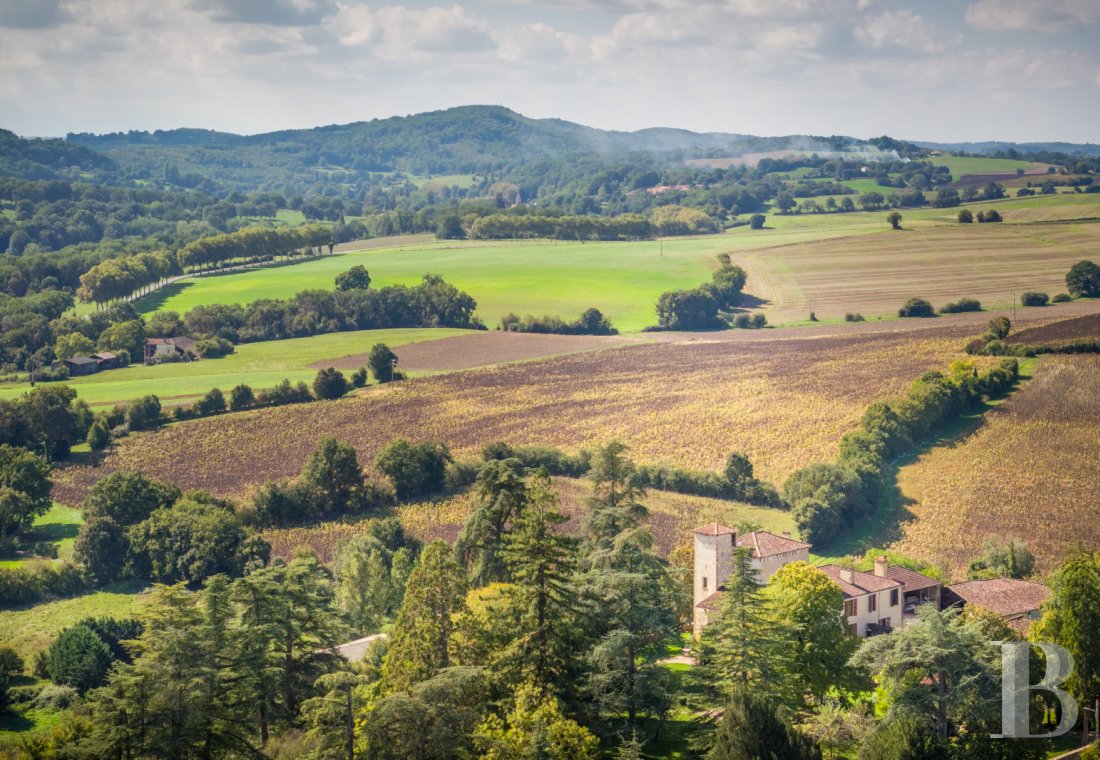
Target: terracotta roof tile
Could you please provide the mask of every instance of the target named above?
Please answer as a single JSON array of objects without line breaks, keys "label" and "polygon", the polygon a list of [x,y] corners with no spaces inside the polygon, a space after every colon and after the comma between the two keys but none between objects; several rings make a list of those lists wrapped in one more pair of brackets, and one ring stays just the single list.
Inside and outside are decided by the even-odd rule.
[{"label": "terracotta roof tile", "polygon": [[710,536],[728,535],[736,533],[734,529],[715,522],[696,529],[693,533]]},{"label": "terracotta roof tile", "polygon": [[763,558],[811,548],[809,544],[786,537],[777,535],[764,531],[756,531],[751,533],[744,534],[737,537],[736,544],[739,548],[752,548],[754,558]]},{"label": "terracotta roof tile", "polygon": [[890,565],[887,571],[889,579],[898,581],[904,585],[906,591],[913,591],[940,586],[940,581],[939,581],[907,568],[894,565]]},{"label": "terracotta roof tile", "polygon": [[844,580],[841,576],[841,571],[847,569],[838,565],[828,564],[817,568],[823,572],[840,587],[846,598],[864,595],[892,588],[897,588],[902,586],[901,582],[888,578],[882,578],[871,573],[855,570],[854,569],[851,582]]},{"label": "terracotta roof tile", "polygon": [[996,578],[992,579],[968,581],[949,585],[945,588],[967,603],[989,609],[1005,617],[1013,617],[1037,610],[1050,596],[1050,589],[1041,583],[1008,578]]}]

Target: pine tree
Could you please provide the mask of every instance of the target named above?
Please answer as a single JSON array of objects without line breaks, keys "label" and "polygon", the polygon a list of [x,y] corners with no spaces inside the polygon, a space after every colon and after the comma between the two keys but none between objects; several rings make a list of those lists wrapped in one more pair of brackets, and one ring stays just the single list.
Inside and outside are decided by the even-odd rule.
[{"label": "pine tree", "polygon": [[402,604],[397,617],[390,646],[383,668],[383,689],[388,693],[406,689],[415,684],[426,680],[450,665],[449,642],[453,626],[452,616],[462,612],[466,590],[465,574],[455,561],[451,547],[445,541],[435,541],[426,548],[409,578]]},{"label": "pine tree", "polygon": [[645,490],[633,483],[634,465],[626,455],[628,447],[620,442],[614,441],[595,453],[592,462],[591,477],[593,481],[593,490],[587,501],[589,512],[582,525],[586,554],[606,550],[614,539],[625,530],[640,525],[649,512],[641,502],[645,494]]},{"label": "pine tree", "polygon": [[724,586],[716,617],[704,630],[700,642],[699,666],[695,673],[705,691],[717,702],[735,686],[758,689],[765,694],[788,697],[785,675],[785,661],[789,653],[783,648],[786,634],[778,622],[771,602],[757,580],[757,574],[751,565],[751,552],[746,549],[734,549],[731,559],[731,573]]},{"label": "pine tree", "polygon": [[501,460],[489,460],[479,470],[477,478],[477,491],[478,503],[460,532],[456,542],[456,552],[460,561],[468,571],[471,585],[480,586],[495,582],[506,582],[510,579],[502,554],[503,540],[527,502],[527,486],[523,477],[523,465],[517,458]]},{"label": "pine tree", "polygon": [[733,688],[725,704],[722,718],[717,728],[713,747],[707,756],[707,760],[759,760],[763,758],[782,758],[786,760],[821,760],[821,751],[812,740],[793,729],[790,724],[777,715],[775,706],[771,704],[756,690],[739,684]]},{"label": "pine tree", "polygon": [[517,520],[514,529],[505,542],[505,558],[514,581],[512,602],[520,608],[521,628],[512,648],[513,656],[528,679],[544,694],[571,692],[575,687],[579,665],[573,640],[576,633],[575,620],[579,604],[572,577],[576,563],[576,540],[559,532],[559,528],[567,519],[557,509],[557,502],[548,473],[540,470],[529,485],[529,502]]}]

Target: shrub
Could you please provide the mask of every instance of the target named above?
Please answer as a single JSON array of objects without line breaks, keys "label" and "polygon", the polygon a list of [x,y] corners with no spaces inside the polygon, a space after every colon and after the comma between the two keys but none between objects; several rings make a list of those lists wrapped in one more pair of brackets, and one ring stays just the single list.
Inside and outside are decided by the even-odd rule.
[{"label": "shrub", "polygon": [[1077,297],[1100,297],[1100,266],[1089,260],[1084,260],[1072,266],[1065,277],[1066,285],[1070,295]]},{"label": "shrub", "polygon": [[0,646],[0,711],[7,707],[10,701],[10,690],[12,682],[16,677],[22,674],[24,667],[23,661],[11,646]]},{"label": "shrub", "polygon": [[1021,303],[1023,306],[1034,307],[1046,306],[1049,302],[1049,298],[1048,294],[1041,292],[1026,292],[1021,295]]},{"label": "shrub", "polygon": [[959,223],[973,223],[974,219],[973,213],[968,209],[964,209],[959,210],[957,219]]},{"label": "shrub", "polygon": [[113,581],[122,575],[129,549],[129,542],[125,528],[109,517],[91,516],[81,526],[74,545],[74,560],[94,583],[101,585]]},{"label": "shrub", "polygon": [[1009,335],[1011,328],[1011,322],[1007,317],[999,316],[991,320],[988,325],[988,334],[993,337],[999,339],[1004,339]]},{"label": "shrub", "polygon": [[214,388],[209,391],[198,401],[194,404],[193,409],[196,415],[202,417],[225,413],[227,406],[223,393],[218,388]]},{"label": "shrub", "polygon": [[209,359],[220,358],[233,353],[235,349],[233,343],[223,337],[215,337],[204,339],[197,342],[195,348],[199,356],[204,359]]},{"label": "shrub", "polygon": [[403,500],[432,494],[444,489],[446,465],[453,460],[445,445],[428,442],[414,444],[404,439],[396,439],[381,450],[375,460],[375,466],[391,480],[397,497]]},{"label": "shrub", "polygon": [[749,329],[751,324],[750,318],[748,314],[737,314],[733,322],[734,327],[741,329]]},{"label": "shrub", "polygon": [[930,302],[922,298],[918,298],[914,297],[907,300],[898,312],[898,316],[903,318],[914,317],[932,317],[935,313],[934,309]]},{"label": "shrub", "polygon": [[90,427],[86,441],[92,451],[99,451],[105,448],[110,442],[110,432],[106,425],[102,420],[98,420]]},{"label": "shrub", "polygon": [[861,322],[865,321],[864,316],[860,313],[852,313],[850,312],[845,314],[845,321],[854,323],[857,322]]},{"label": "shrub", "polygon": [[229,407],[232,412],[241,411],[252,407],[256,401],[254,394],[250,386],[246,384],[240,384],[231,389],[230,396]]},{"label": "shrub", "polygon": [[42,687],[31,703],[34,709],[53,711],[60,711],[68,708],[78,701],[79,693],[74,687],[55,684],[48,684]]},{"label": "shrub", "polygon": [[712,329],[723,325],[718,318],[719,302],[707,289],[697,288],[692,290],[669,291],[662,293],[657,302],[658,325],[663,328],[677,330],[691,330]]},{"label": "shrub", "polygon": [[126,423],[130,430],[135,431],[144,430],[159,425],[161,421],[161,406],[158,396],[150,394],[129,403],[126,407]]},{"label": "shrub", "polygon": [[1067,293],[1058,293],[1052,297],[1051,302],[1054,303],[1064,303],[1072,301],[1072,297]]},{"label": "shrub", "polygon": [[313,384],[313,392],[318,399],[331,400],[339,398],[345,395],[349,389],[349,385],[343,374],[335,368],[331,367],[319,370]]},{"label": "shrub", "polygon": [[278,406],[312,401],[313,397],[309,387],[303,382],[299,382],[295,387],[288,379],[284,379],[273,388],[260,391],[257,397],[257,405],[262,406]]},{"label": "shrub", "polygon": [[10,568],[0,568],[0,607],[8,607],[31,604],[48,599],[68,597],[86,589],[84,578],[79,569],[73,563],[33,562]]},{"label": "shrub", "polygon": [[983,310],[980,301],[970,298],[963,298],[958,301],[946,304],[939,309],[940,314],[949,314],[967,312],[977,312]]},{"label": "shrub", "polygon": [[1003,217],[995,209],[991,209],[984,212],[979,212],[977,216],[977,221],[980,223],[995,223],[1003,221]]},{"label": "shrub", "polygon": [[85,625],[78,624],[62,630],[48,650],[46,668],[51,680],[58,684],[72,687],[81,693],[100,685],[105,681],[112,659],[110,648],[97,634]]},{"label": "shrub", "polygon": [[757,313],[752,315],[751,320],[751,326],[754,328],[762,328],[767,325],[767,321],[766,316],[762,313]]},{"label": "shrub", "polygon": [[373,346],[368,357],[368,365],[376,381],[380,383],[386,383],[397,379],[395,372],[395,366],[397,362],[397,356],[386,344],[378,343]]},{"label": "shrub", "polygon": [[751,229],[758,230],[763,228],[766,220],[766,217],[762,214],[757,213],[752,215],[750,218],[750,225]]},{"label": "shrub", "polygon": [[586,473],[590,468],[590,454],[583,450],[574,455],[568,454],[559,449],[545,446],[531,446],[513,447],[503,442],[494,442],[485,445],[480,453],[483,461],[508,459],[513,458],[517,459],[527,468],[533,470],[544,468],[551,475],[578,477]]},{"label": "shrub", "polygon": [[350,379],[353,387],[361,388],[367,385],[368,375],[366,368],[359,368],[353,372]]}]

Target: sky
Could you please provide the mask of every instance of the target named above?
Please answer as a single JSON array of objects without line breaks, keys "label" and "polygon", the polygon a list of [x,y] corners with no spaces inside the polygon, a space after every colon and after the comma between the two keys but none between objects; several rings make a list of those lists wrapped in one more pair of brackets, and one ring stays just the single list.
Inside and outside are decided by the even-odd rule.
[{"label": "sky", "polygon": [[26,136],[199,127],[247,134],[375,119],[471,104],[501,104],[533,118],[555,117],[605,129],[632,130],[657,126],[763,135],[838,134],[955,142],[984,140],[1100,142],[1100,0],[562,0],[544,3],[521,0],[421,0],[397,4],[351,0],[0,0],[0,126]]}]

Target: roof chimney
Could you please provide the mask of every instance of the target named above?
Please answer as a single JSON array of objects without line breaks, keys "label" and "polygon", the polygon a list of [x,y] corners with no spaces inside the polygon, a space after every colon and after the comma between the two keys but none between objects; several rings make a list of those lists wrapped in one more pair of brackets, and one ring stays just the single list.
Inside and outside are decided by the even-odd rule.
[{"label": "roof chimney", "polygon": [[888,570],[889,566],[886,556],[880,556],[875,558],[875,566],[874,571],[875,575],[881,578],[888,578]]},{"label": "roof chimney", "polygon": [[854,569],[846,567],[841,567],[838,574],[841,580],[847,583],[854,585]]},{"label": "roof chimney", "polygon": [[782,536],[787,539],[791,539],[791,533],[789,530],[785,530],[783,531],[782,532]]}]

